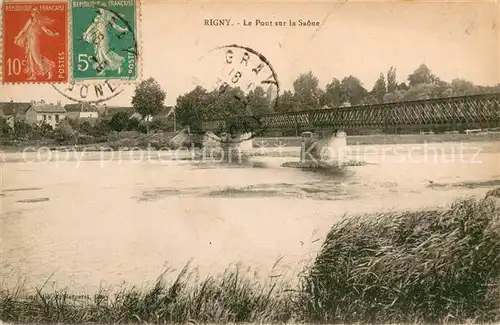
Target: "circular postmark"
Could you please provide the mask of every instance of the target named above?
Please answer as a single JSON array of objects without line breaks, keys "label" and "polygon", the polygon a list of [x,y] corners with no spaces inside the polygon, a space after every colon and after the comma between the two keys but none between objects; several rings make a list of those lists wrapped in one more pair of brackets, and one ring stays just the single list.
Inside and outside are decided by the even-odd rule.
[{"label": "circular postmark", "polygon": [[[277,107],[280,89],[277,73],[267,58],[262,54],[252,48],[235,44],[215,47],[200,59],[201,69],[206,70],[199,73],[200,78],[196,78],[196,84],[206,86],[221,95],[223,95],[237,87],[239,91],[234,93],[234,97],[243,104],[244,110],[235,112],[228,110],[228,114],[223,118],[226,122],[223,128],[217,131],[228,133],[234,143],[236,134],[249,133],[254,137],[263,133],[266,129],[261,122],[261,116],[266,114],[273,113]],[[250,139],[246,138],[241,141]]]},{"label": "circular postmark", "polygon": [[74,81],[67,85],[60,85],[52,84],[52,87],[60,94],[71,101],[78,102],[84,102],[94,104],[102,103],[115,97],[122,93],[125,89],[125,86],[120,82],[105,80],[102,82]]},{"label": "circular postmark", "polygon": [[103,102],[119,95],[124,89],[124,84],[139,77],[137,64],[138,52],[137,40],[134,25],[127,20],[127,15],[100,4],[91,7],[73,9],[73,45],[72,66],[73,78],[69,85],[51,85],[63,96],[73,101],[96,103]]}]

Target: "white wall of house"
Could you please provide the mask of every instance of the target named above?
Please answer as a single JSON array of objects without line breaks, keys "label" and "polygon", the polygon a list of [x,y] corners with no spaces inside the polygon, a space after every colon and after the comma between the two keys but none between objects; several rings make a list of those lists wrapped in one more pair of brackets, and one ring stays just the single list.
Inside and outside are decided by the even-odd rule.
[{"label": "white wall of house", "polygon": [[130,116],[130,119],[134,118],[140,121],[144,121],[149,122],[153,121],[154,117],[151,115],[146,116],[148,117],[143,118],[142,115],[136,112],[134,114]]},{"label": "white wall of house", "polygon": [[58,123],[65,118],[65,115],[60,113],[57,114],[53,113],[38,113],[37,116],[37,122],[41,123],[45,123],[51,125],[54,129]]},{"label": "white wall of house", "polygon": [[82,118],[98,118],[98,112],[79,112],[79,117]]}]

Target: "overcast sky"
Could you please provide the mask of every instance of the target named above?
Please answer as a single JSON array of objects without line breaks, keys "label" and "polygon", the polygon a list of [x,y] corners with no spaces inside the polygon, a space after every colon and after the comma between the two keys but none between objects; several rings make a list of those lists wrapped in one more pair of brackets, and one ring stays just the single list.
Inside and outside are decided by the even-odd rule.
[{"label": "overcast sky", "polygon": [[[326,3],[221,3],[215,4],[198,2],[185,3],[145,0],[142,4],[142,76],[156,78],[167,93],[166,105],[173,105],[177,96],[192,89],[202,77],[218,73],[214,67],[199,60],[211,49],[218,46],[235,43],[253,48],[267,57],[276,71],[282,89],[291,89],[294,79],[302,72],[312,71],[320,80],[320,86],[324,87],[334,77],[340,79],[351,74],[359,78],[367,89],[371,89],[380,72],[386,72],[391,65],[396,68],[398,83],[402,81],[423,62],[438,76],[448,81],[454,78],[465,78],[477,84],[492,85],[499,82],[499,9],[495,3],[448,3],[440,2],[412,3],[366,2]],[[0,91],[0,101],[14,100],[19,101],[40,100],[70,102],[47,85],[2,85]],[[243,27],[243,18],[248,21],[263,20],[289,20],[308,19],[321,22],[320,27]],[[129,105],[134,87],[128,87],[121,95],[109,101],[108,105]],[[204,27],[204,20],[209,18],[232,19],[233,27]]]}]

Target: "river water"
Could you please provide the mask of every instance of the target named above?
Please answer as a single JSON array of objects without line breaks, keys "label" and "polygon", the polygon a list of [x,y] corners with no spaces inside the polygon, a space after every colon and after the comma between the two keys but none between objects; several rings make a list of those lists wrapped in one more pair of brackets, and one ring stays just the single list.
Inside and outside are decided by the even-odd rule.
[{"label": "river water", "polygon": [[285,161],[297,161],[298,148],[265,149],[279,157],[257,156],[241,163],[219,164],[207,161],[172,160],[154,153],[95,153],[58,152],[3,153],[1,196],[1,255],[0,277],[7,286],[23,277],[29,287],[41,286],[47,280],[46,289],[68,288],[77,293],[91,292],[101,285],[117,285],[123,282],[140,286],[149,283],[168,267],[182,268],[191,257],[202,273],[218,273],[231,263],[240,262],[266,272],[279,257],[282,269],[297,269],[317,252],[330,226],[347,215],[429,207],[445,207],[459,196],[482,196],[487,190],[500,186],[500,142],[453,143],[428,145],[374,146],[352,147],[351,158],[368,163],[362,166],[346,167],[340,170],[315,171],[281,167]]}]

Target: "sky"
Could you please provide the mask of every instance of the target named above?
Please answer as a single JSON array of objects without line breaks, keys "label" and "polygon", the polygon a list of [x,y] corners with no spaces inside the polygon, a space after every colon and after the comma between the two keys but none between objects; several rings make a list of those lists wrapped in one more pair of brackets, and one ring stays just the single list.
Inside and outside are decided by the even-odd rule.
[{"label": "sky", "polygon": [[[358,77],[369,91],[381,72],[385,74],[392,65],[396,68],[398,82],[403,82],[420,64],[425,63],[437,76],[447,81],[457,78],[463,78],[481,85],[493,85],[499,83],[500,68],[499,63],[499,6],[492,2],[373,2],[363,1],[307,3],[303,2],[263,2],[253,3],[175,2],[155,0],[144,0],[141,5],[140,40],[139,53],[143,78],[154,77],[166,92],[166,105],[174,105],[178,96],[193,89],[198,84],[204,85],[220,73],[220,67],[206,58],[211,56],[222,62],[225,58],[222,52],[208,52],[213,48],[229,44],[236,44],[249,47],[264,55],[272,65],[277,75],[281,90],[291,89],[293,82],[300,73],[312,71],[323,87],[335,77],[339,79],[351,75]],[[48,85],[37,84],[33,85],[0,85],[0,101],[18,101],[43,100],[51,102],[71,103]],[[255,22],[255,19],[276,21],[303,20],[320,21],[320,27],[295,27],[243,26],[243,20]],[[130,105],[135,85],[125,85],[123,93],[107,102],[108,105]],[[204,19],[230,19],[234,26],[226,27],[204,26]]]}]

